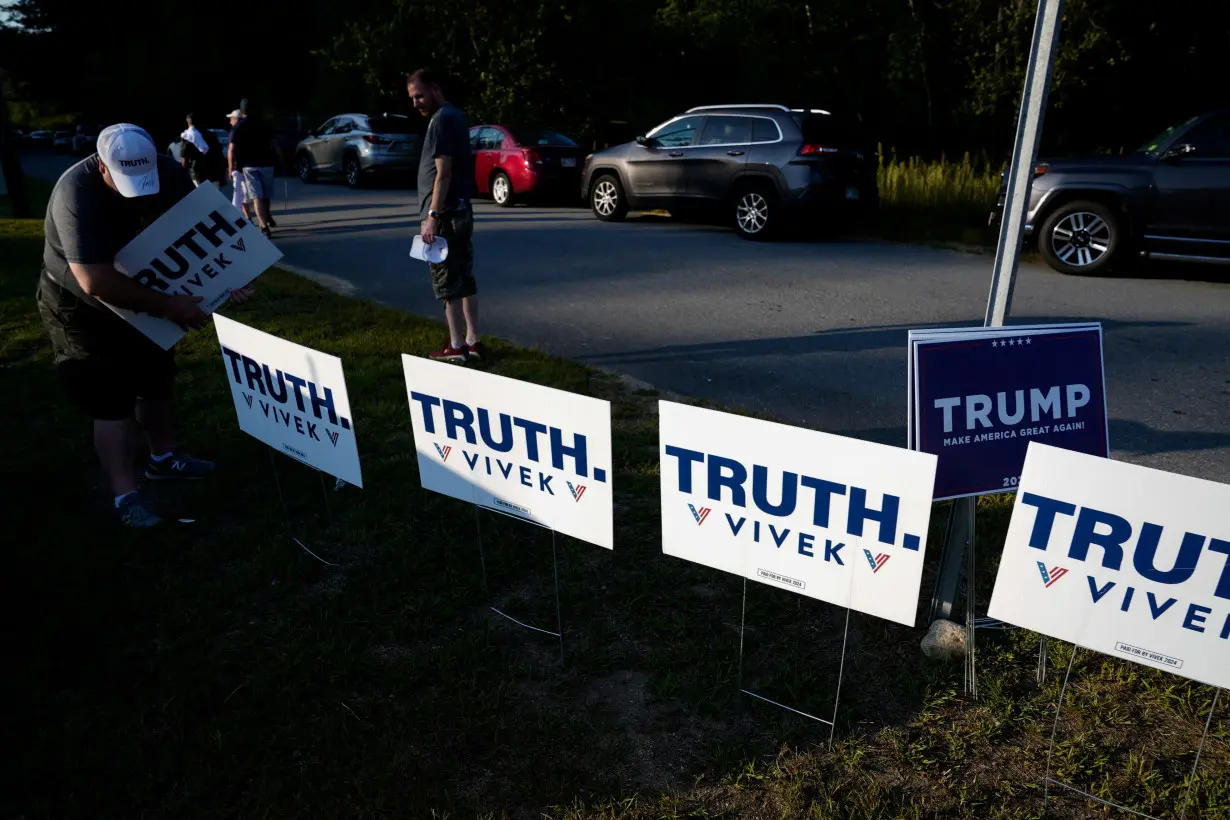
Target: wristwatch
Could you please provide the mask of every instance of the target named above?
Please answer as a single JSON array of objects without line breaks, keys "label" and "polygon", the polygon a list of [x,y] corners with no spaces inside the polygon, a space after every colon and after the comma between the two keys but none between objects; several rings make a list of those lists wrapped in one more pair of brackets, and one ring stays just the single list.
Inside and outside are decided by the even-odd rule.
[{"label": "wristwatch", "polygon": [[429,218],[439,218],[441,214],[439,210],[431,209],[428,214]]}]

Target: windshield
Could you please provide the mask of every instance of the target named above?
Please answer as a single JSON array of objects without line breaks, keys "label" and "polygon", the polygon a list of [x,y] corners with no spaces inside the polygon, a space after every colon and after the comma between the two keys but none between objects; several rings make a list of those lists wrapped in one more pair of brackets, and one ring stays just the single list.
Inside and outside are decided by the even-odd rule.
[{"label": "windshield", "polygon": [[576,143],[566,136],[555,131],[530,127],[515,127],[510,130],[519,145],[524,146],[543,146],[576,147]]},{"label": "windshield", "polygon": [[1193,117],[1188,120],[1178,124],[1169,127],[1137,149],[1136,153],[1143,153],[1151,155],[1156,155],[1162,145],[1166,144],[1173,136],[1176,132],[1186,127],[1196,121],[1200,117]]},{"label": "windshield", "polygon": [[368,118],[370,132],[378,134],[413,134],[410,118],[401,116],[372,116]]}]

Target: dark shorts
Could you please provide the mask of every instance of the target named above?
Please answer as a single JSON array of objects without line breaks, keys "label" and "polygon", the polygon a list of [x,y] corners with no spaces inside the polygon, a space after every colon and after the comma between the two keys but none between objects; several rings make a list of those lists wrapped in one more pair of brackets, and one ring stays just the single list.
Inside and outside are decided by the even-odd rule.
[{"label": "dark shorts", "polygon": [[473,249],[472,240],[474,224],[473,210],[469,207],[462,209],[451,210],[442,214],[439,221],[438,235],[448,242],[448,255],[443,263],[429,263],[434,293],[437,298],[445,301],[477,295],[477,288],[473,267]]},{"label": "dark shorts", "polygon": [[169,399],[176,369],[173,352],[164,350],[108,310],[90,306],[42,274],[36,300],[40,314],[53,346],[57,371],[70,400],[92,419],[115,420],[133,417],[136,399]]}]

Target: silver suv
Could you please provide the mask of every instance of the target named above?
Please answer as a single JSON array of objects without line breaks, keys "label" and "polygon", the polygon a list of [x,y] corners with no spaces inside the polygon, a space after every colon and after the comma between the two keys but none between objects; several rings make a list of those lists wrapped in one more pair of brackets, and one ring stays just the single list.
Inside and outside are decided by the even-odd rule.
[{"label": "silver suv", "polygon": [[388,115],[344,114],[331,119],[312,131],[295,148],[295,162],[298,175],[304,183],[314,182],[320,175],[342,175],[351,188],[361,187],[367,178],[375,174],[412,173],[417,170],[422,146],[422,137],[413,132],[411,121],[406,115]]}]

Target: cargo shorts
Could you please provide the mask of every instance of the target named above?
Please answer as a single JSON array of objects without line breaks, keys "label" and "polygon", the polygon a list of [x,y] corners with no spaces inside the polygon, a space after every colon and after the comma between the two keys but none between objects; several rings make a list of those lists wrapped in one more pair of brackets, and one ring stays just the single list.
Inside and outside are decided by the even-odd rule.
[{"label": "cargo shorts", "polygon": [[455,208],[440,214],[437,234],[448,242],[448,257],[441,263],[429,263],[434,294],[438,300],[446,301],[477,295],[477,287],[473,267],[473,238],[474,218],[472,207]]}]

